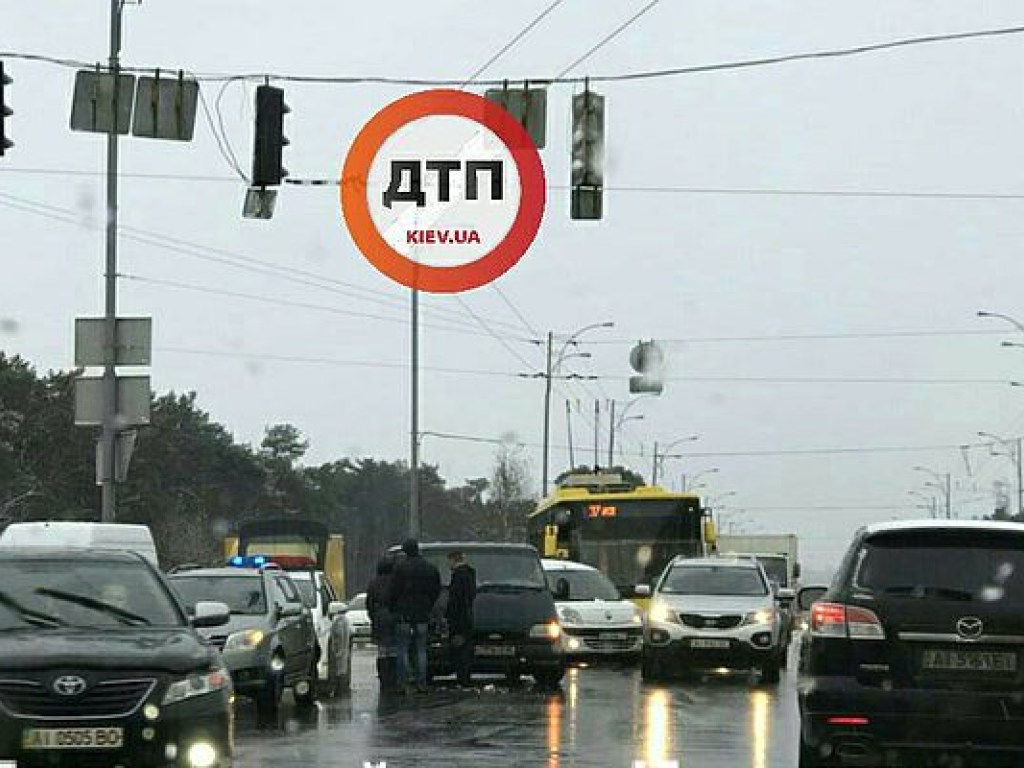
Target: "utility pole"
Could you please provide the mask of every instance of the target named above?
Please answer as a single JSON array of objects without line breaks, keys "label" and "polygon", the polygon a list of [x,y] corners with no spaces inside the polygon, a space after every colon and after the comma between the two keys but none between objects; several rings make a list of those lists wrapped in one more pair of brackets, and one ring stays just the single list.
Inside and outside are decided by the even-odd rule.
[{"label": "utility pole", "polygon": [[567,430],[568,441],[569,461],[569,470],[575,469],[576,465],[575,462],[573,442],[573,433],[571,417],[571,403],[569,399],[566,399],[566,408]]},{"label": "utility pole", "polygon": [[550,402],[552,389],[553,361],[553,332],[549,331],[547,335],[546,346],[545,387],[544,409],[542,475],[542,490],[541,497],[546,498],[548,491],[549,469],[550,416]]},{"label": "utility pole", "polygon": [[945,490],[946,512],[946,519],[952,519],[951,508],[951,473],[946,472],[945,475]]},{"label": "utility pole", "polygon": [[1024,472],[1022,472],[1022,437],[1017,437],[1015,441],[1016,457],[1018,508],[1018,515],[1024,521]]},{"label": "utility pole", "polygon": [[116,367],[117,355],[117,236],[118,214],[118,149],[117,116],[119,112],[119,89],[118,84],[122,30],[122,0],[111,0],[110,27],[110,50],[109,65],[113,83],[113,117],[107,139],[107,161],[106,194],[107,198],[104,336],[103,409],[100,476],[102,492],[101,505],[101,522],[114,522],[116,515],[116,492],[115,453],[118,430],[116,419],[118,408]]},{"label": "utility pole", "polygon": [[611,468],[614,464],[614,450],[615,428],[615,401],[610,399],[609,412],[609,446],[607,467]]},{"label": "utility pole", "polygon": [[411,293],[411,433],[410,456],[410,491],[409,536],[419,540],[421,525],[419,503],[419,432],[418,428],[419,414],[419,393],[418,389],[419,359],[419,331],[418,290],[414,287]]},{"label": "utility pole", "polygon": [[653,450],[652,475],[651,486],[656,485],[658,480],[658,442],[655,440]]},{"label": "utility pole", "polygon": [[594,469],[597,470],[599,466],[599,449],[600,427],[600,400],[595,399],[595,413],[594,436]]}]

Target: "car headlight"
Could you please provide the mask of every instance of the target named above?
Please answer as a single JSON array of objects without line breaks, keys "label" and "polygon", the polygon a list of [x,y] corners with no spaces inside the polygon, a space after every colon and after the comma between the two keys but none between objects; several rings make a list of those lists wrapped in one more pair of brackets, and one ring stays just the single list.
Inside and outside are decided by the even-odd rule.
[{"label": "car headlight", "polygon": [[581,624],[583,621],[581,614],[575,609],[566,607],[566,608],[559,608],[559,614],[562,621],[567,624]]},{"label": "car headlight", "polygon": [[257,629],[248,629],[230,634],[225,642],[224,651],[248,649],[256,648],[263,640],[265,636],[264,631]]},{"label": "car headlight", "polygon": [[675,611],[669,606],[663,603],[655,603],[650,607],[649,617],[652,621],[659,622],[663,622],[678,623],[678,617]]},{"label": "car headlight", "polygon": [[776,616],[776,611],[769,609],[763,609],[747,613],[744,619],[744,625],[751,625],[770,624],[774,623]]},{"label": "car headlight", "polygon": [[214,693],[229,687],[231,683],[230,677],[225,669],[218,667],[204,673],[192,674],[171,683],[164,697],[162,704],[168,705],[198,696]]},{"label": "car headlight", "polygon": [[631,620],[634,625],[638,626],[642,626],[643,622],[643,617],[642,612],[638,609],[634,609],[634,611]]},{"label": "car headlight", "polygon": [[562,632],[561,627],[557,621],[552,621],[544,623],[536,624],[532,626],[529,633],[531,638],[543,638],[552,641],[556,641],[560,639]]}]

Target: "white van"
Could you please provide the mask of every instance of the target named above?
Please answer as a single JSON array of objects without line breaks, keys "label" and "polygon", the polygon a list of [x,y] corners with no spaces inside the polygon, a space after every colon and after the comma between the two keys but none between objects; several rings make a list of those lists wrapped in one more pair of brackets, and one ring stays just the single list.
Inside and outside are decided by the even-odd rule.
[{"label": "white van", "polygon": [[70,547],[132,551],[144,556],[158,569],[159,564],[154,540],[148,526],[137,524],[104,523],[65,521],[44,521],[15,523],[8,525],[0,535],[0,546],[23,547]]}]

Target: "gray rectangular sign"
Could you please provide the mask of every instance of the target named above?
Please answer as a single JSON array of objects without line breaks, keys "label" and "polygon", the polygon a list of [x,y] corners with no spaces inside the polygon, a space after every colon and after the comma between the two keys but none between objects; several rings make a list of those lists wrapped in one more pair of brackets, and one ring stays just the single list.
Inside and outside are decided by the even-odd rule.
[{"label": "gray rectangular sign", "polygon": [[160,78],[158,73],[157,77],[140,77],[137,85],[132,135],[139,137],[191,141],[193,137],[199,89],[199,83],[193,79],[169,76]]},{"label": "gray rectangular sign", "polygon": [[500,105],[516,119],[530,135],[538,149],[544,149],[546,142],[546,90],[538,88],[529,90],[522,88],[502,88],[486,90],[485,98]]},{"label": "gray rectangular sign", "polygon": [[[151,363],[152,318],[119,318],[116,322],[116,356],[115,365],[130,366],[145,366]],[[75,365],[81,367],[105,365],[105,320],[101,318],[78,318],[75,322]]]},{"label": "gray rectangular sign", "polygon": [[[150,388],[150,378],[146,376],[125,376],[117,378],[117,428],[122,429],[132,426],[149,424],[151,395]],[[83,377],[75,380],[75,425],[80,426],[100,426],[103,422],[104,404],[103,377]]]},{"label": "gray rectangular sign", "polygon": [[[104,133],[110,133],[114,125],[114,77],[111,73],[82,70],[76,73],[76,77],[70,124],[71,130]],[[129,74],[118,74],[116,134],[128,135],[130,128],[135,77]]]}]

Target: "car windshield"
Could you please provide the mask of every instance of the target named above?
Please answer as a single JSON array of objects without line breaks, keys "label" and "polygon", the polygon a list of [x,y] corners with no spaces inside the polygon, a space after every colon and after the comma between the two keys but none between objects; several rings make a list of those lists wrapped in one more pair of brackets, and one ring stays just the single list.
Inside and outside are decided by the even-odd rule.
[{"label": "car windshield", "polygon": [[152,573],[141,564],[92,561],[55,560],[1,560],[0,565],[0,630],[65,627],[92,627],[177,626],[182,624],[182,618],[171,596]]},{"label": "car windshield", "polygon": [[317,593],[315,584],[312,579],[298,578],[293,575],[292,580],[299,592],[303,602],[309,607],[315,607],[317,600]]},{"label": "car windshield", "polygon": [[758,555],[757,559],[765,571],[766,575],[771,582],[783,587],[788,587],[788,566],[787,561],[784,557],[764,556]]},{"label": "car windshield", "polygon": [[659,591],[669,594],[729,596],[757,596],[767,594],[767,588],[759,572],[753,568],[730,566],[672,566],[660,586]]},{"label": "car windshield", "polygon": [[220,575],[192,575],[185,574],[172,576],[170,580],[173,587],[190,612],[194,612],[196,601],[217,601],[227,604],[232,614],[251,615],[259,615],[267,612],[267,604],[263,579],[257,575],[240,574]]},{"label": "car windshield", "polygon": [[917,598],[936,598],[960,601],[996,602],[1024,607],[1024,537],[975,532],[947,533],[916,533],[912,534],[877,536],[868,541],[859,554],[854,579],[857,588],[896,597]]},{"label": "car windshield", "polygon": [[[463,548],[467,562],[476,570],[477,588],[498,587],[510,587],[541,590],[547,589],[547,582],[539,559],[535,553],[526,549],[506,548],[487,548]],[[424,551],[424,556],[438,568],[441,574],[443,584],[447,585],[450,577],[450,570],[447,563],[447,550],[428,549]]]},{"label": "car windshield", "polygon": [[568,601],[589,601],[598,600],[613,601],[621,599],[621,595],[608,578],[598,571],[567,569],[555,569],[546,571],[546,575],[552,590],[557,589],[558,584],[563,578],[569,585]]}]

